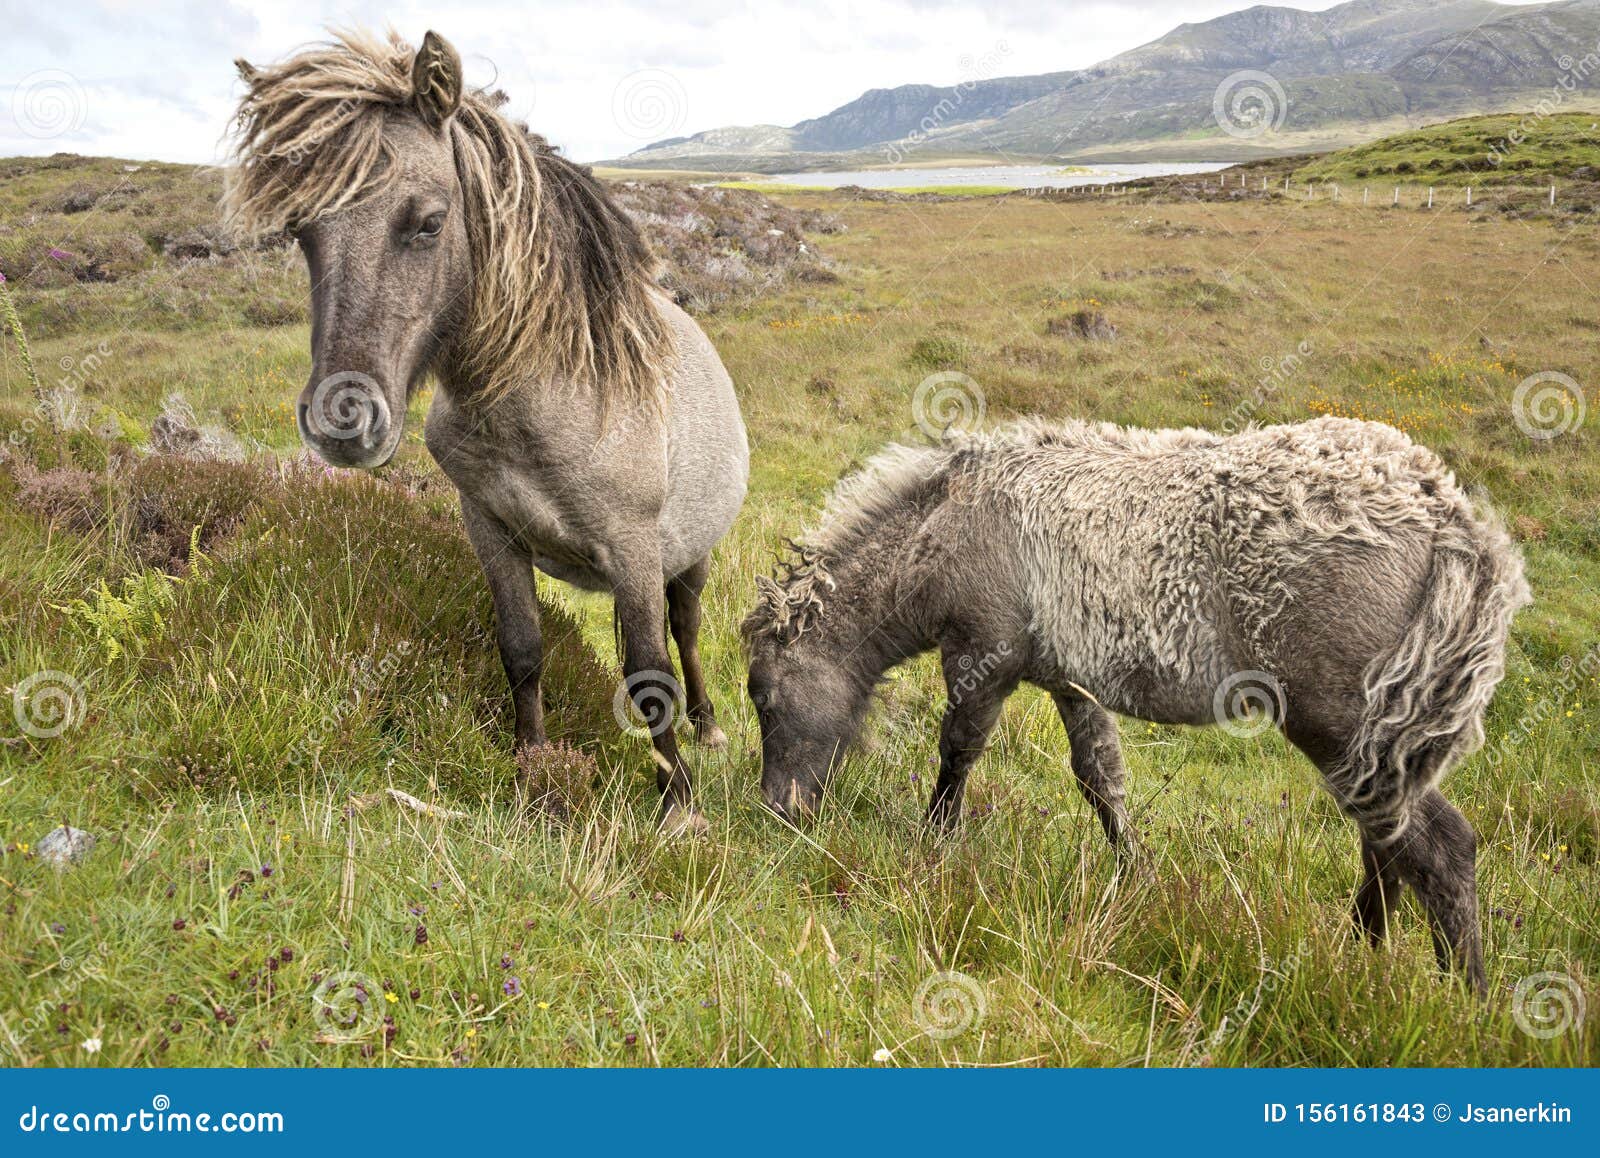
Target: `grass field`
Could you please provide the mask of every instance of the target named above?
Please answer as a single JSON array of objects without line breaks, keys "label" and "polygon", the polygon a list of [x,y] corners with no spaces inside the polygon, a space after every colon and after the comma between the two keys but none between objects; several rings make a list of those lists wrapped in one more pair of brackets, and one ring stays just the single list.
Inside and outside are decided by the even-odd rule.
[{"label": "grass field", "polygon": [[[603,774],[564,828],[513,807],[509,704],[491,641],[489,599],[415,423],[398,460],[373,478],[337,475],[301,460],[289,405],[309,370],[302,273],[292,252],[180,263],[132,256],[118,281],[11,277],[45,389],[42,404],[6,337],[0,432],[14,434],[0,478],[0,685],[37,714],[0,743],[0,1049],[9,1064],[1557,1065],[1600,1062],[1600,685],[1600,467],[1594,375],[1600,234],[1456,212],[1363,215],[1318,201],[1122,205],[1001,198],[889,204],[794,192],[792,203],[837,212],[848,230],[820,241],[839,273],[703,319],[738,387],[754,450],[750,500],[715,559],[703,642],[730,749],[693,755],[709,838],[659,841],[648,750],[613,722],[608,607],[544,579],[552,731],[594,757]],[[1123,722],[1131,805],[1151,875],[1121,877],[1068,773],[1065,737],[1046,697],[1019,694],[974,775],[961,832],[937,842],[921,829],[944,691],[926,659],[887,683],[862,748],[837,776],[819,822],[797,834],[762,813],[736,627],[784,538],[802,529],[835,479],[890,438],[919,438],[911,398],[930,373],[967,374],[969,410],[988,424],[1030,413],[1205,427],[1343,413],[1393,422],[1438,450],[1502,510],[1526,553],[1537,602],[1519,617],[1486,751],[1445,784],[1481,834],[1480,887],[1492,997],[1480,1004],[1436,971],[1421,915],[1408,898],[1391,948],[1369,952],[1347,918],[1357,878],[1356,836],[1283,741]],[[1538,372],[1570,373],[1586,392],[1587,422],[1549,439],[1524,434],[1512,401],[1519,382]],[[1589,1020],[1545,1039],[1518,1027],[1512,989],[1541,973],[1588,1001]],[[175,390],[237,462],[146,453]],[[84,863],[60,872],[36,855],[39,837],[65,820],[100,837]],[[1105,315],[1115,341],[1058,337],[1049,323],[1082,310]],[[78,252],[79,242],[21,220],[5,244]],[[460,816],[417,813],[381,796],[391,786]],[[65,219],[86,236],[109,226],[94,210]],[[1523,407],[1523,425],[1548,434],[1560,417]],[[63,379],[82,401],[77,419],[57,413]]]}]

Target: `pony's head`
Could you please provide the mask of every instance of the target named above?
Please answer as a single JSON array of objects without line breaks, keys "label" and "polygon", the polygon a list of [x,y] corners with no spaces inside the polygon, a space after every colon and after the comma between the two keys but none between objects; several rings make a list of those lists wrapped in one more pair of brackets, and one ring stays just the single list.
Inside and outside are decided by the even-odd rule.
[{"label": "pony's head", "polygon": [[497,111],[502,98],[465,87],[459,54],[431,31],[416,52],[400,40],[351,32],[264,69],[237,62],[248,89],[238,109],[238,139],[223,206],[230,224],[245,233],[287,232],[300,244],[309,267],[312,290],[312,371],[296,408],[305,443],[334,465],[370,468],[386,463],[399,446],[408,398],[431,370],[468,400],[493,399],[533,379],[591,387],[607,396],[642,402],[657,398],[672,339],[651,297],[653,266],[643,240],[587,171],[569,163]]},{"label": "pony's head", "polygon": [[760,601],[741,626],[748,663],[748,693],[757,713],[762,739],[762,792],[767,805],[781,818],[795,822],[806,818],[816,810],[829,777],[860,731],[876,675],[857,662],[849,627],[838,614],[827,614],[837,587],[822,556],[810,548],[796,547],[797,556],[779,579],[759,578]]}]

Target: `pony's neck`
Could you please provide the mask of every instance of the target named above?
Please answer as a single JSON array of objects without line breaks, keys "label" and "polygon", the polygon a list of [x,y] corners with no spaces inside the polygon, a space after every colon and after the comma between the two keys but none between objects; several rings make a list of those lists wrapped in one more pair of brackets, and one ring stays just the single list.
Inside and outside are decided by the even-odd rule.
[{"label": "pony's neck", "polygon": [[869,539],[851,544],[848,555],[834,556],[829,572],[835,585],[827,600],[828,634],[847,649],[848,663],[873,682],[890,668],[931,648],[937,641],[929,626],[931,618],[926,591],[901,579],[906,545],[914,528],[909,520],[886,520],[907,525],[883,527]]}]

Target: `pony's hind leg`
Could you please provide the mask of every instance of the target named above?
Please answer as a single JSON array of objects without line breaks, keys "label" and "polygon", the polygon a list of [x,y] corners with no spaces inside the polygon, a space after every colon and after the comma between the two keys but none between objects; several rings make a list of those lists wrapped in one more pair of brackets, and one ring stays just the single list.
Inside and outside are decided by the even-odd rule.
[{"label": "pony's hind leg", "polygon": [[1361,854],[1365,875],[1354,902],[1352,918],[1371,946],[1376,947],[1386,939],[1391,921],[1404,886],[1398,871],[1382,842],[1363,832]]},{"label": "pony's hind leg", "polygon": [[1437,788],[1430,789],[1415,802],[1409,823],[1394,837],[1377,848],[1381,872],[1392,871],[1415,890],[1428,917],[1440,968],[1461,970],[1479,995],[1488,992],[1481,945],[1475,872],[1477,837],[1464,815],[1444,798]]},{"label": "pony's hind leg", "polygon": [[699,561],[686,571],[666,583],[667,610],[671,634],[676,643],[685,686],[687,714],[699,743],[710,748],[726,747],[727,737],[716,722],[714,708],[706,689],[699,648],[699,633],[701,621],[701,596],[709,575],[709,556]]},{"label": "pony's hind leg", "polygon": [[1109,842],[1121,859],[1131,852],[1127,838],[1127,818],[1125,802],[1125,771],[1115,717],[1087,697],[1075,692],[1051,694],[1069,736],[1071,765],[1081,792],[1097,814]]}]

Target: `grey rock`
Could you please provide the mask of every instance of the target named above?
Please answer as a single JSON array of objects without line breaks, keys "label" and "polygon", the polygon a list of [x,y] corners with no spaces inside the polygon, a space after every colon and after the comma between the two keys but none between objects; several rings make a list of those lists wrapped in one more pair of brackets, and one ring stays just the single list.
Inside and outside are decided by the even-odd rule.
[{"label": "grey rock", "polygon": [[36,852],[39,857],[61,867],[82,861],[96,845],[98,839],[87,831],[64,825],[53,830],[37,842]]}]

